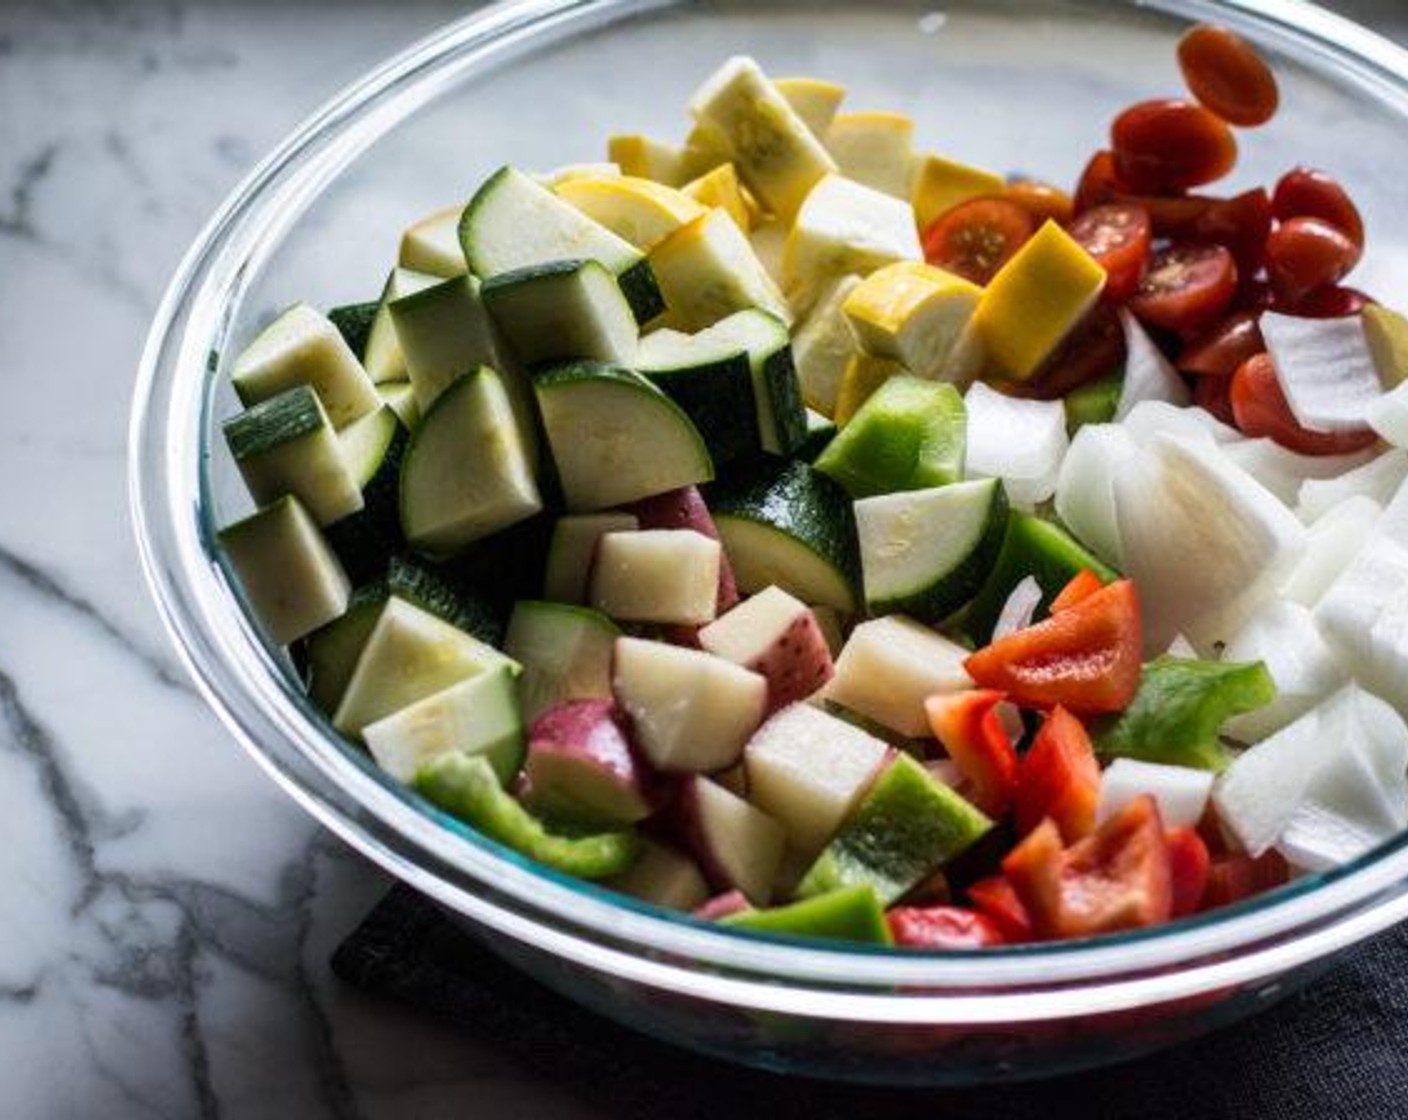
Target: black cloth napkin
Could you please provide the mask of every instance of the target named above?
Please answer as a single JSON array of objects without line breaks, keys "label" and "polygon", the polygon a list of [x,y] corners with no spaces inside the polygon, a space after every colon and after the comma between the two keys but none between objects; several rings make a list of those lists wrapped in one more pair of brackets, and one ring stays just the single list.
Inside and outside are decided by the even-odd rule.
[{"label": "black cloth napkin", "polygon": [[1264,1014],[1204,1038],[1135,1062],[1040,1082],[964,1089],[891,1090],[832,1083],[747,1069],[687,1052],[628,1030],[572,1003],[502,961],[422,896],[403,885],[394,888],[332,956],[333,972],[356,988],[412,1006],[450,1023],[520,1066],[614,1117],[659,1120],[728,1120],[762,1115],[772,1120],[1039,1120],[1046,1117],[1085,1120],[1408,1120],[1408,924],[1389,931],[1356,948],[1308,990]]}]

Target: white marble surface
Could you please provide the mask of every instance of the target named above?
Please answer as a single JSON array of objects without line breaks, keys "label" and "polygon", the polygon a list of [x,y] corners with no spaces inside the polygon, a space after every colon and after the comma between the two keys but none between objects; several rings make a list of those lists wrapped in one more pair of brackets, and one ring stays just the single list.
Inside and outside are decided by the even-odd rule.
[{"label": "white marble surface", "polygon": [[[328,952],[385,887],[382,876],[309,822],[234,746],[185,681],[149,606],[129,537],[123,449],[131,380],[144,332],[168,274],[206,216],[253,161],[304,115],[368,65],[465,8],[448,0],[286,3],[197,0],[10,0],[0,5],[0,378],[7,390],[0,429],[0,786],[7,806],[0,816],[0,1118],[590,1116],[596,1110],[473,1043],[341,989],[326,971]],[[1408,39],[1408,9],[1401,0],[1339,4]]]}]

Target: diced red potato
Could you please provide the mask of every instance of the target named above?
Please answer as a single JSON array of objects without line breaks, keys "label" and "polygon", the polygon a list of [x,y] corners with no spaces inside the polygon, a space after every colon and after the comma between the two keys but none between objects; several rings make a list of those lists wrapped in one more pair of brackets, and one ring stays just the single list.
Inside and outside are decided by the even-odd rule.
[{"label": "diced red potato", "polygon": [[773,885],[785,852],[786,830],[773,817],[707,778],[695,775],[683,780],[674,807],[677,826],[685,846],[695,855],[706,878],[719,891],[740,890],[753,905],[765,905],[772,895]]},{"label": "diced red potato", "polygon": [[707,623],[715,618],[719,574],[722,562],[722,545],[698,532],[686,529],[609,532],[599,540],[591,578],[591,605],[617,621],[656,623],[687,626]]},{"label": "diced red potato", "polygon": [[698,640],[703,649],[764,675],[768,682],[769,713],[813,695],[831,679],[834,669],[828,644],[810,607],[776,587],[769,587],[734,607],[731,611],[699,631]]},{"label": "diced red potato", "polygon": [[629,824],[646,818],[660,806],[664,790],[658,774],[632,750],[623,714],[611,700],[575,700],[557,705],[541,715],[530,727],[527,754],[523,772],[526,798],[539,807],[566,803],[590,819],[610,824]]},{"label": "diced red potato", "polygon": [[639,856],[628,870],[605,884],[613,889],[651,903],[679,910],[690,911],[704,903],[708,896],[709,888],[695,860],[671,846],[651,838],[642,838]]},{"label": "diced red potato", "polygon": [[822,604],[813,604],[811,608],[814,617],[821,630],[833,659],[839,655],[845,643],[845,633],[840,614],[834,607]]},{"label": "diced red potato", "polygon": [[739,890],[734,889],[711,897],[694,909],[692,916],[698,919],[708,921],[717,921],[751,908],[748,898]]},{"label": "diced red potato", "polygon": [[[643,499],[625,508],[635,516],[643,529],[692,529],[717,542],[721,539],[713,518],[697,488],[691,486]],[[740,600],[734,575],[726,553],[720,563],[717,605],[717,613],[721,614],[730,609]]]},{"label": "diced red potato", "polygon": [[649,761],[661,770],[677,772],[714,772],[736,764],[747,741],[761,723],[766,712],[767,682],[761,675],[710,654],[637,638],[621,638],[616,641],[613,663],[613,695],[632,721],[636,742]]}]

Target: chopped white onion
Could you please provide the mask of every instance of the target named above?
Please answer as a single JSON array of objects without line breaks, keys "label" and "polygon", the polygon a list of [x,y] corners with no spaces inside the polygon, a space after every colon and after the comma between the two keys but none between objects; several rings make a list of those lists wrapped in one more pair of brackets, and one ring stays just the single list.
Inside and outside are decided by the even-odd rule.
[{"label": "chopped white onion", "polygon": [[1307,319],[1267,311],[1260,320],[1260,328],[1286,400],[1298,423],[1311,431],[1332,432],[1363,428],[1367,423],[1371,408],[1384,393],[1360,315],[1326,319]]},{"label": "chopped white onion", "polygon": [[1284,504],[1218,450],[1199,441],[1157,435],[1122,468],[1115,482],[1116,509],[1125,571],[1140,590],[1147,650],[1164,651],[1175,634],[1183,633],[1201,650],[1227,639],[1285,577],[1303,550],[1304,528]]},{"label": "chopped white onion", "polygon": [[1375,527],[1382,512],[1380,505],[1368,497],[1357,496],[1346,499],[1328,510],[1308,527],[1304,554],[1279,588],[1282,598],[1313,608],[1331,584],[1356,556]]},{"label": "chopped white onion", "polygon": [[1103,771],[1096,814],[1098,823],[1104,822],[1139,796],[1150,793],[1156,799],[1164,827],[1173,828],[1196,825],[1202,817],[1214,783],[1214,775],[1208,771],[1187,767],[1153,763],[1125,758],[1117,758]]},{"label": "chopped white onion", "polygon": [[1294,506],[1302,487],[1307,479],[1323,480],[1337,477],[1370,461],[1375,453],[1368,451],[1350,455],[1328,456],[1306,456],[1295,453],[1266,438],[1231,441],[1222,445],[1226,454],[1288,505]]},{"label": "chopped white onion", "polygon": [[1244,438],[1236,429],[1223,423],[1202,408],[1183,408],[1163,401],[1147,400],[1136,404],[1122,421],[1123,426],[1136,442],[1142,444],[1160,434],[1183,436],[1218,444],[1240,441]]},{"label": "chopped white onion", "polygon": [[1385,453],[1336,478],[1320,479],[1309,479],[1303,484],[1298,498],[1297,513],[1306,524],[1314,523],[1330,509],[1354,497],[1367,497],[1382,506],[1390,501],[1408,477],[1408,451],[1396,449]]},{"label": "chopped white onion", "polygon": [[1348,673],[1355,679],[1393,703],[1400,711],[1408,711],[1408,550],[1378,532],[1372,533],[1352,562],[1335,578],[1314,609],[1315,622]]},{"label": "chopped white onion", "polygon": [[1217,779],[1212,796],[1221,823],[1248,855],[1259,856],[1275,845],[1295,809],[1302,799],[1318,764],[1322,761],[1330,744],[1325,741],[1325,709],[1341,700],[1337,697],[1305,714],[1274,735],[1240,754]]},{"label": "chopped white onion", "polygon": [[1370,426],[1384,440],[1400,448],[1408,447],[1408,382],[1404,382],[1380,397],[1370,405],[1367,418]]},{"label": "chopped white onion", "polygon": [[1185,635],[1180,633],[1175,635],[1165,652],[1165,656],[1181,659],[1194,660],[1199,658],[1198,652]]},{"label": "chopped white onion", "polygon": [[1124,425],[1092,424],[1079,429],[1064,459],[1058,479],[1055,500],[1057,514],[1069,530],[1088,548],[1103,560],[1117,568],[1122,566],[1119,534],[1115,511],[1114,482],[1123,467],[1138,451],[1137,445]]},{"label": "chopped white onion", "polygon": [[1190,395],[1185,382],[1133,314],[1122,308],[1119,314],[1127,352],[1124,380],[1115,413],[1116,420],[1123,420],[1135,406],[1144,401],[1160,401],[1182,406],[1189,403]]},{"label": "chopped white onion", "polygon": [[1227,662],[1263,662],[1278,689],[1275,699],[1267,706],[1230,718],[1224,726],[1225,734],[1244,742],[1255,743],[1283,728],[1347,683],[1347,678],[1334,654],[1321,635],[1307,607],[1280,599],[1269,599],[1260,606],[1226,645],[1221,658]]},{"label": "chopped white onion", "polygon": [[1012,633],[1030,626],[1036,609],[1040,603],[1043,593],[1041,588],[1034,576],[1028,575],[1015,586],[1004,604],[995,624],[992,639],[996,641]]},{"label": "chopped white onion", "polygon": [[1013,505],[1030,510],[1053,495],[1060,467],[1068,446],[1064,406],[1061,401],[1041,401],[1013,398],[992,389],[983,382],[975,382],[966,393],[967,425],[966,473],[970,478],[1002,478]]}]

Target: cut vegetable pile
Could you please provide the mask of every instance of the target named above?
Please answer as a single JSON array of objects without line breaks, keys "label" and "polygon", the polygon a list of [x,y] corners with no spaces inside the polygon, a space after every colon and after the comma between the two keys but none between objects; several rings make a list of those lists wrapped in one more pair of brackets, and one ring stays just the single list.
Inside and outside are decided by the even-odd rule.
[{"label": "cut vegetable pile", "polygon": [[914,122],[897,113],[844,111],[842,88],[814,78],[770,78],[751,58],[730,58],[689,100],[692,130],[678,147],[634,134],[609,139],[609,160],[540,173],[503,166],[454,207],[412,223],[376,300],[321,313],[301,303],[272,322],[232,364],[242,410],[223,431],[258,511],[220,532],[225,559],[270,640],[289,646],[304,686],[333,728],[436,809],[544,866],[740,931],[950,950],[1090,936],[1171,922],[1351,861],[1408,828],[1408,453],[1408,321],[1342,282],[1364,252],[1364,223],[1346,192],[1327,175],[1299,167],[1265,190],[1224,197],[1194,192],[1232,169],[1238,129],[1264,124],[1279,101],[1271,71],[1228,31],[1200,25],[1179,46],[1192,100],[1148,101],[1122,112],[1072,194],[914,148]]}]

